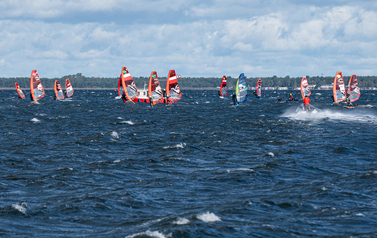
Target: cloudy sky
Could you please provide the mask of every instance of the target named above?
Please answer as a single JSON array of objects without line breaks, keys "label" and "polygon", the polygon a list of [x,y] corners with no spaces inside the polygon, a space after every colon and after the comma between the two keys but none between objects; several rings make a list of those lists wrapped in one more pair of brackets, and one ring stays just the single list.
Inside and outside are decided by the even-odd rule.
[{"label": "cloudy sky", "polygon": [[59,77],[70,74],[81,73],[86,76],[115,77],[119,75],[122,66],[126,66],[133,76],[149,76],[151,71],[156,70],[160,76],[166,76],[170,68],[174,70],[183,77],[220,77],[225,74],[236,78],[242,71],[248,77],[283,76],[299,77],[303,75],[318,76],[316,75],[335,76],[336,71],[343,71],[343,75],[377,75],[377,2],[365,0],[354,1],[338,0],[315,0],[311,1],[293,0],[206,0],[81,0],[0,0],[0,77],[8,77],[29,76],[33,69],[37,69],[41,77]]}]

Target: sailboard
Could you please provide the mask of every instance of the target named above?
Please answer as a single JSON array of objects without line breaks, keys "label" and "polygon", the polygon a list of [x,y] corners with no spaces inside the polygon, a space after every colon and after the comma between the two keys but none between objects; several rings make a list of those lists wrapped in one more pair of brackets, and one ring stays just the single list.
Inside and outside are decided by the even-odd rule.
[{"label": "sailboard", "polygon": [[181,76],[177,76],[175,70],[173,69],[169,71],[167,79],[166,88],[166,93],[167,99],[166,97],[165,103],[175,103],[179,100],[180,100],[182,96],[180,88],[178,82],[177,78]]},{"label": "sailboard", "polygon": [[30,81],[30,85],[31,97],[32,101],[36,102],[45,96],[45,92],[40,79],[37,70],[32,70]]},{"label": "sailboard", "polygon": [[306,95],[308,98],[311,94],[310,88],[307,80],[306,76],[303,76],[301,82],[301,94],[303,99]]},{"label": "sailboard", "polygon": [[18,83],[16,81],[15,86],[20,99],[25,99],[25,95],[21,89]]},{"label": "sailboard", "polygon": [[57,100],[64,100],[64,95],[63,90],[59,81],[60,80],[55,80],[54,86],[55,98]]},{"label": "sailboard", "polygon": [[236,92],[236,97],[237,101],[239,104],[244,103],[247,99],[247,89],[245,77],[243,72],[239,76],[239,78],[237,80],[235,94]]},{"label": "sailboard", "polygon": [[333,95],[334,103],[338,103],[346,100],[346,92],[344,83],[343,76],[341,71],[338,71],[334,79],[333,88]]},{"label": "sailboard", "polygon": [[259,78],[257,82],[256,89],[256,97],[258,98],[262,97],[261,96],[262,82],[260,78]]},{"label": "sailboard", "polygon": [[138,98],[139,94],[136,85],[127,68],[126,67],[122,67],[120,78],[121,78],[123,91],[122,98],[125,104],[131,105],[138,101]]},{"label": "sailboard", "polygon": [[156,105],[158,103],[162,102],[163,98],[163,94],[158,77],[157,73],[156,71],[152,71],[150,77],[148,87],[148,95],[149,101],[152,105]]},{"label": "sailboard", "polygon": [[69,78],[67,78],[65,84],[66,94],[67,98],[71,97],[73,95],[74,91],[70,81]]},{"label": "sailboard", "polygon": [[347,93],[349,96],[350,101],[351,103],[358,100],[360,97],[360,88],[358,86],[357,76],[356,75],[352,75],[350,79],[348,84]]},{"label": "sailboard", "polygon": [[222,78],[220,86],[219,96],[222,98],[224,98],[225,95],[226,97],[228,93],[227,80],[226,76],[224,75]]}]

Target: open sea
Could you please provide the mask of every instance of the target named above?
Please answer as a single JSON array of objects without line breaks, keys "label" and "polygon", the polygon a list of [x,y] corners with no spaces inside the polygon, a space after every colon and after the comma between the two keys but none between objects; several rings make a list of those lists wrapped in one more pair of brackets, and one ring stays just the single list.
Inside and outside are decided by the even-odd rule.
[{"label": "open sea", "polygon": [[[159,104],[154,107],[140,103],[130,106],[116,99],[113,91],[76,90],[72,98],[64,101],[53,101],[53,90],[48,90],[39,104],[31,104],[28,89],[24,100],[18,99],[16,90],[2,90],[0,97],[0,237],[156,237],[340,237],[377,237],[377,91],[362,91],[358,109],[349,109],[331,105],[331,91],[312,91],[311,104],[323,111],[313,114],[297,114],[296,109],[301,102],[276,103],[278,98],[286,99],[291,91],[262,91],[262,99],[257,99],[249,93],[248,101],[235,108],[232,103],[231,93],[224,99],[219,99],[215,90],[183,91],[183,99],[174,105]],[[299,91],[292,91],[296,98],[301,97]]]}]

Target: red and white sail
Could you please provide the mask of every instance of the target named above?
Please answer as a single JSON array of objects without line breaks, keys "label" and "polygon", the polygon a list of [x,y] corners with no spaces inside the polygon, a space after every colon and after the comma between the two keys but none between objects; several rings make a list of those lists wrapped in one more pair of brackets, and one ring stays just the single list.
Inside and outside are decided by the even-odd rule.
[{"label": "red and white sail", "polygon": [[338,71],[335,76],[333,86],[333,92],[334,102],[338,103],[346,100],[346,92],[344,83],[343,76],[341,71]]},{"label": "red and white sail", "polygon": [[259,78],[257,82],[256,89],[256,93],[257,95],[255,96],[260,97],[261,97],[262,82],[260,78]]},{"label": "red and white sail", "polygon": [[303,76],[301,82],[301,94],[303,99],[306,95],[307,96],[309,97],[311,94],[310,88],[307,80],[306,76]]},{"label": "red and white sail", "polygon": [[227,96],[228,92],[227,81],[227,79],[225,75],[222,78],[220,88],[220,96],[222,97]]},{"label": "red and white sail", "polygon": [[351,103],[358,100],[360,97],[360,88],[358,86],[357,76],[356,75],[352,75],[350,79],[348,84],[347,93],[349,96],[350,101]]},{"label": "red and white sail", "polygon": [[123,92],[124,97],[123,95],[122,98],[125,103],[128,101],[137,102],[138,102],[138,98],[139,94],[135,83],[128,70],[126,67],[122,67],[121,76]]},{"label": "red and white sail", "polygon": [[162,102],[163,98],[163,94],[158,77],[157,73],[156,71],[152,71],[150,77],[148,87],[148,97],[150,102],[151,100],[154,101],[149,103],[152,103],[154,105],[158,103]]},{"label": "red and white sail", "polygon": [[37,101],[44,97],[45,96],[45,92],[38,74],[37,70],[32,70],[30,81],[30,84],[31,98],[33,101]]},{"label": "red and white sail", "polygon": [[64,100],[64,93],[60,83],[59,80],[55,80],[54,86],[55,98],[58,100]]},{"label": "red and white sail", "polygon": [[69,78],[67,78],[65,84],[66,94],[67,98],[71,97],[73,95],[74,91],[70,81]]},{"label": "red and white sail", "polygon": [[24,99],[25,99],[25,95],[21,89],[18,83],[16,81],[15,85],[17,92],[19,96],[19,98]]},{"label": "red and white sail", "polygon": [[170,70],[167,78],[166,91],[167,98],[166,102],[169,103],[175,103],[179,100],[181,99],[182,95],[179,86],[177,78],[179,77],[181,77],[176,75],[175,70]]}]

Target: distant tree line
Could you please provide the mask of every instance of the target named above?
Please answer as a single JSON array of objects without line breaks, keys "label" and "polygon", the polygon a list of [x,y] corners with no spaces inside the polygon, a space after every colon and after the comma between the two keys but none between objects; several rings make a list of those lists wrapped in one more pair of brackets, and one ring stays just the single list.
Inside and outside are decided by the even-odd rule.
[{"label": "distant tree line", "polygon": [[[41,78],[42,83],[45,88],[53,88],[55,80],[59,80],[62,85],[65,85],[65,79],[69,78],[74,88],[111,89],[116,89],[117,87],[119,78],[88,77],[84,76],[80,73],[73,75],[68,75],[58,78]],[[215,88],[220,87],[221,77],[183,77],[178,79],[181,88]],[[284,87],[293,88],[300,87],[301,77],[292,77],[287,76],[283,77],[278,77],[275,75],[271,77],[261,77],[263,87]],[[28,89],[30,86],[30,77],[17,77],[15,78],[0,78],[0,88],[13,88],[16,81],[23,89]],[[306,76],[310,85],[316,85],[317,88],[322,85],[331,85],[335,78],[331,76],[326,77],[318,76]],[[377,76],[358,76],[359,87],[377,87]],[[147,85],[150,77],[133,77],[136,84],[139,89],[143,88],[146,83]],[[246,78],[247,85],[254,88],[258,79],[257,77]],[[228,87],[235,87],[237,79],[227,75]],[[166,85],[166,77],[159,78],[161,85]],[[345,83],[347,84],[350,76],[344,76]]]}]

